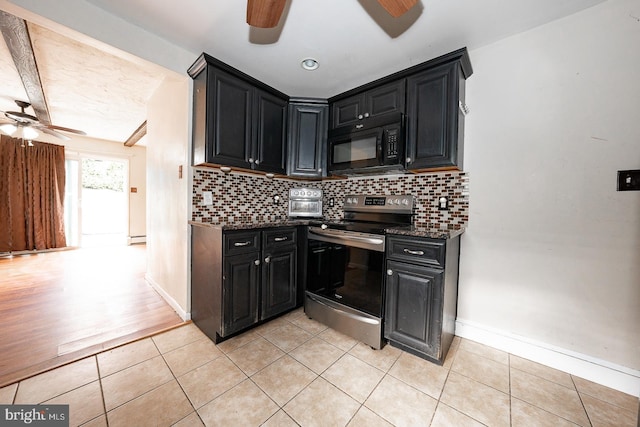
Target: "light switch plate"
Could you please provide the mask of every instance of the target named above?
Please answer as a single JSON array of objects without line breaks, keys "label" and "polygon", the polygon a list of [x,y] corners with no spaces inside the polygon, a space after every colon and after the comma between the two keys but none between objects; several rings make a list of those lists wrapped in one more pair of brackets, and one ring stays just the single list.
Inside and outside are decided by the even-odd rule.
[{"label": "light switch plate", "polygon": [[640,170],[625,170],[621,171],[618,171],[617,190],[620,191],[640,191]]},{"label": "light switch plate", "polygon": [[213,203],[213,201],[212,192],[208,191],[205,191],[201,194],[203,194],[203,205],[207,206],[208,205],[212,205]]}]

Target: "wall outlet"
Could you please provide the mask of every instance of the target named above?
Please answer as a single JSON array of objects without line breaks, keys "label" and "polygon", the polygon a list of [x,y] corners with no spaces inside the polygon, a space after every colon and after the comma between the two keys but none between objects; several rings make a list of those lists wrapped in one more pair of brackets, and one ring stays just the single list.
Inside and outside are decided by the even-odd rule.
[{"label": "wall outlet", "polygon": [[329,207],[334,207],[335,205],[335,201],[333,197],[330,197],[328,203]]},{"label": "wall outlet", "polygon": [[202,204],[206,206],[211,205],[213,205],[213,201],[212,192],[208,191],[205,191],[202,193],[203,197],[203,202]]},{"label": "wall outlet", "polygon": [[640,170],[625,170],[623,171],[618,171],[617,191],[640,191]]},{"label": "wall outlet", "polygon": [[449,202],[448,197],[444,196],[442,196],[438,198],[438,209],[441,210],[448,210],[449,208]]}]

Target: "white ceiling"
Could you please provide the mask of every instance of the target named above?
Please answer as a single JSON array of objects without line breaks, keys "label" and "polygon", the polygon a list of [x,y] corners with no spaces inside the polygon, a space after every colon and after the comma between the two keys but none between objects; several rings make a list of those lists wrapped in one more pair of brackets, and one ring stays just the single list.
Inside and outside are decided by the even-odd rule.
[{"label": "white ceiling", "polygon": [[[192,52],[195,60],[199,53],[206,52],[289,95],[326,98],[372,80],[465,46],[471,50],[595,5],[605,0],[424,0],[402,17],[393,20],[374,0],[289,0],[279,26],[273,29],[250,28],[245,22],[246,4],[245,0],[85,0],[90,3]],[[53,124],[84,130],[91,136],[123,142],[145,118],[146,102],[163,77],[157,72],[71,40],[30,23],[29,27]],[[0,42],[0,110],[12,109],[11,99],[26,99],[6,47]],[[313,72],[302,70],[299,62],[308,56],[319,60],[320,68]]]}]

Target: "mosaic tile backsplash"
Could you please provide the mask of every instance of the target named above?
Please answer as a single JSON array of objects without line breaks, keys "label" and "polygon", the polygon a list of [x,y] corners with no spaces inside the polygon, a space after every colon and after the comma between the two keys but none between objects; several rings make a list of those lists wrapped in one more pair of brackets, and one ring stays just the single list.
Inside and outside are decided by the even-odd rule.
[{"label": "mosaic tile backsplash", "polygon": [[[251,224],[263,222],[275,222],[287,219],[288,197],[290,187],[302,187],[321,188],[323,192],[323,217],[328,220],[338,220],[343,218],[343,197],[348,194],[375,194],[390,195],[411,194],[415,196],[415,224],[437,228],[454,229],[466,227],[468,220],[468,176],[465,172],[449,171],[427,174],[385,175],[313,182],[284,179],[269,179],[262,175],[251,175],[234,172],[226,174],[216,169],[195,168],[194,172],[193,185],[193,202],[192,220],[197,222],[228,224]],[[448,197],[449,210],[438,210],[438,199],[442,196]],[[204,205],[203,191],[211,191],[213,196],[213,205]],[[329,207],[329,198],[334,198],[334,207]],[[273,200],[278,195],[278,202]]]}]

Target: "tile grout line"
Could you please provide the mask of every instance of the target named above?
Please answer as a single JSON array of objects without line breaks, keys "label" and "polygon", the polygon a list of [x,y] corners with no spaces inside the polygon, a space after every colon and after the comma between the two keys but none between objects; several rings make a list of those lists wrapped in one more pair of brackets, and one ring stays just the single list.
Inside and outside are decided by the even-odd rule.
[{"label": "tile grout line", "polygon": [[[103,386],[102,381],[102,377],[100,372],[100,368],[97,355],[98,354],[94,355],[98,377],[102,401],[103,414],[105,418],[105,420],[107,427],[109,427],[109,420],[107,415],[105,398]],[[94,418],[95,419],[98,417]]]},{"label": "tile grout line", "polygon": [[581,405],[584,411],[590,426],[593,426],[593,422],[585,405],[582,397],[580,393],[573,377],[573,375],[570,375],[571,380],[574,386],[575,391],[578,396]]}]

